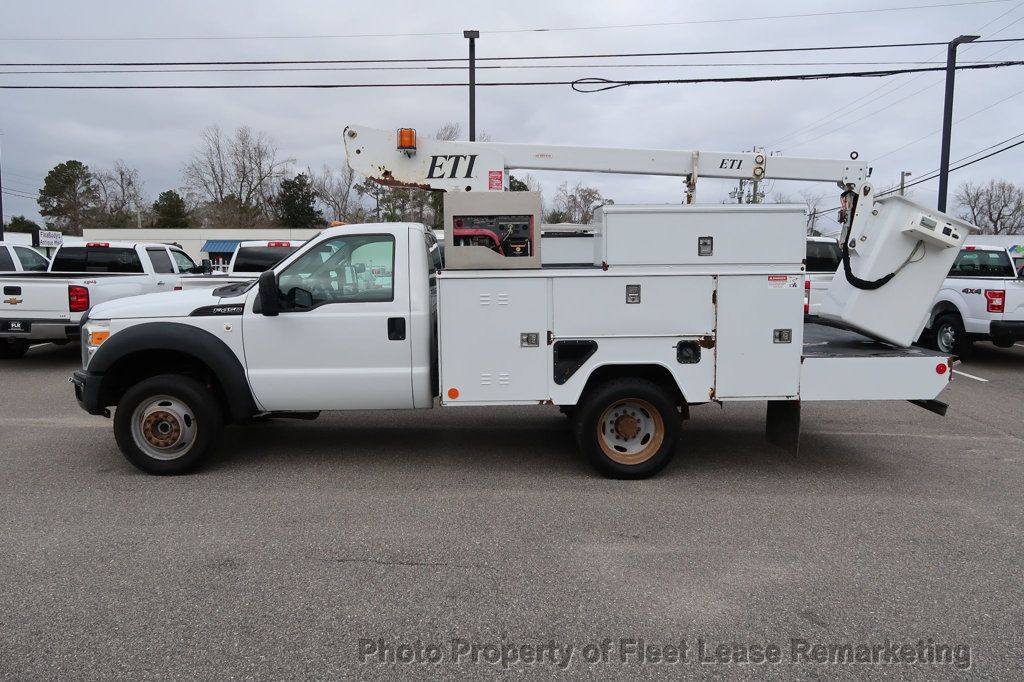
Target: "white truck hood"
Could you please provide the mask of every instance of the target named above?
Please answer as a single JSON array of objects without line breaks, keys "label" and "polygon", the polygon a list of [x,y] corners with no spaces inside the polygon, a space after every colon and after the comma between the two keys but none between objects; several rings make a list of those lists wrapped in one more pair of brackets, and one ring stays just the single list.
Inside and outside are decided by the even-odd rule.
[{"label": "white truck hood", "polygon": [[163,292],[130,297],[102,303],[92,308],[88,315],[92,319],[168,318],[189,316],[197,308],[225,303],[241,304],[245,299],[245,295],[227,298],[213,295],[214,289],[198,289],[192,290]]}]

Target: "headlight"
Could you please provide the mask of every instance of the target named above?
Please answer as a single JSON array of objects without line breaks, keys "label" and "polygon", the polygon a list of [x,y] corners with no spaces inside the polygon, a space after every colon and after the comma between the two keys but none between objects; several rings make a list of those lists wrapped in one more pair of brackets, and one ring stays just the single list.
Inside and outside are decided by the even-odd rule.
[{"label": "headlight", "polygon": [[95,320],[89,319],[82,329],[82,337],[83,369],[87,367],[97,349],[110,335],[109,320]]}]

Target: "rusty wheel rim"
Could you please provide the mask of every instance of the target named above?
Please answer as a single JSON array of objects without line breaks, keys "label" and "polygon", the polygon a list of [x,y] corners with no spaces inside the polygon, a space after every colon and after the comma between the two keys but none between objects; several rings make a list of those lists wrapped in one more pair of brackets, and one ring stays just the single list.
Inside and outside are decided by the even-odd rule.
[{"label": "rusty wheel rim", "polygon": [[619,464],[626,465],[636,465],[647,461],[657,453],[663,443],[665,432],[663,418],[651,403],[641,399],[630,398],[617,401],[604,410],[597,424],[597,440],[606,457]]},{"label": "rusty wheel rim", "polygon": [[194,444],[198,434],[197,422],[193,412],[188,405],[175,397],[160,395],[141,403],[135,410],[132,417],[132,434],[135,445],[148,456],[158,460],[167,461],[182,457],[190,451]]}]

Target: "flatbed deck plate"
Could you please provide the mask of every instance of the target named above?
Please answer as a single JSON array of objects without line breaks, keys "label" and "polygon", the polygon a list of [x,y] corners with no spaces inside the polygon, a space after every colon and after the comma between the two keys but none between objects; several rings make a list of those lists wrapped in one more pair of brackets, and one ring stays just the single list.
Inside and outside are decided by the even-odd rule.
[{"label": "flatbed deck plate", "polygon": [[894,357],[929,357],[946,360],[947,356],[938,351],[917,347],[903,348],[872,339],[853,331],[813,322],[805,322],[804,329],[803,354],[805,358],[827,358]]}]

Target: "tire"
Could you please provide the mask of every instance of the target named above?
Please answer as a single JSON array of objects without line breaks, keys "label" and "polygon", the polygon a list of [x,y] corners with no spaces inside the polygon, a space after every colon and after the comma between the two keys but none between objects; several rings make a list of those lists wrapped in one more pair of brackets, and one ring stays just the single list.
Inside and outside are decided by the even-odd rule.
[{"label": "tire", "polygon": [[8,338],[0,339],[0,360],[17,359],[23,357],[29,349],[30,345],[28,339]]},{"label": "tire", "polygon": [[115,439],[122,453],[134,466],[147,473],[158,475],[179,475],[193,470],[203,462],[215,444],[223,427],[223,412],[214,394],[201,383],[189,377],[178,375],[160,375],[142,381],[129,389],[120,400],[114,415]]},{"label": "tire", "polygon": [[655,475],[668,464],[673,454],[678,436],[680,417],[675,400],[663,389],[647,379],[614,379],[586,393],[574,416],[574,430],[579,448],[595,468],[606,477],[621,479],[640,479]]},{"label": "tire", "polygon": [[957,356],[962,360],[967,360],[972,354],[972,341],[968,336],[961,318],[958,314],[952,313],[940,315],[936,320],[933,327],[935,348],[941,352]]}]

